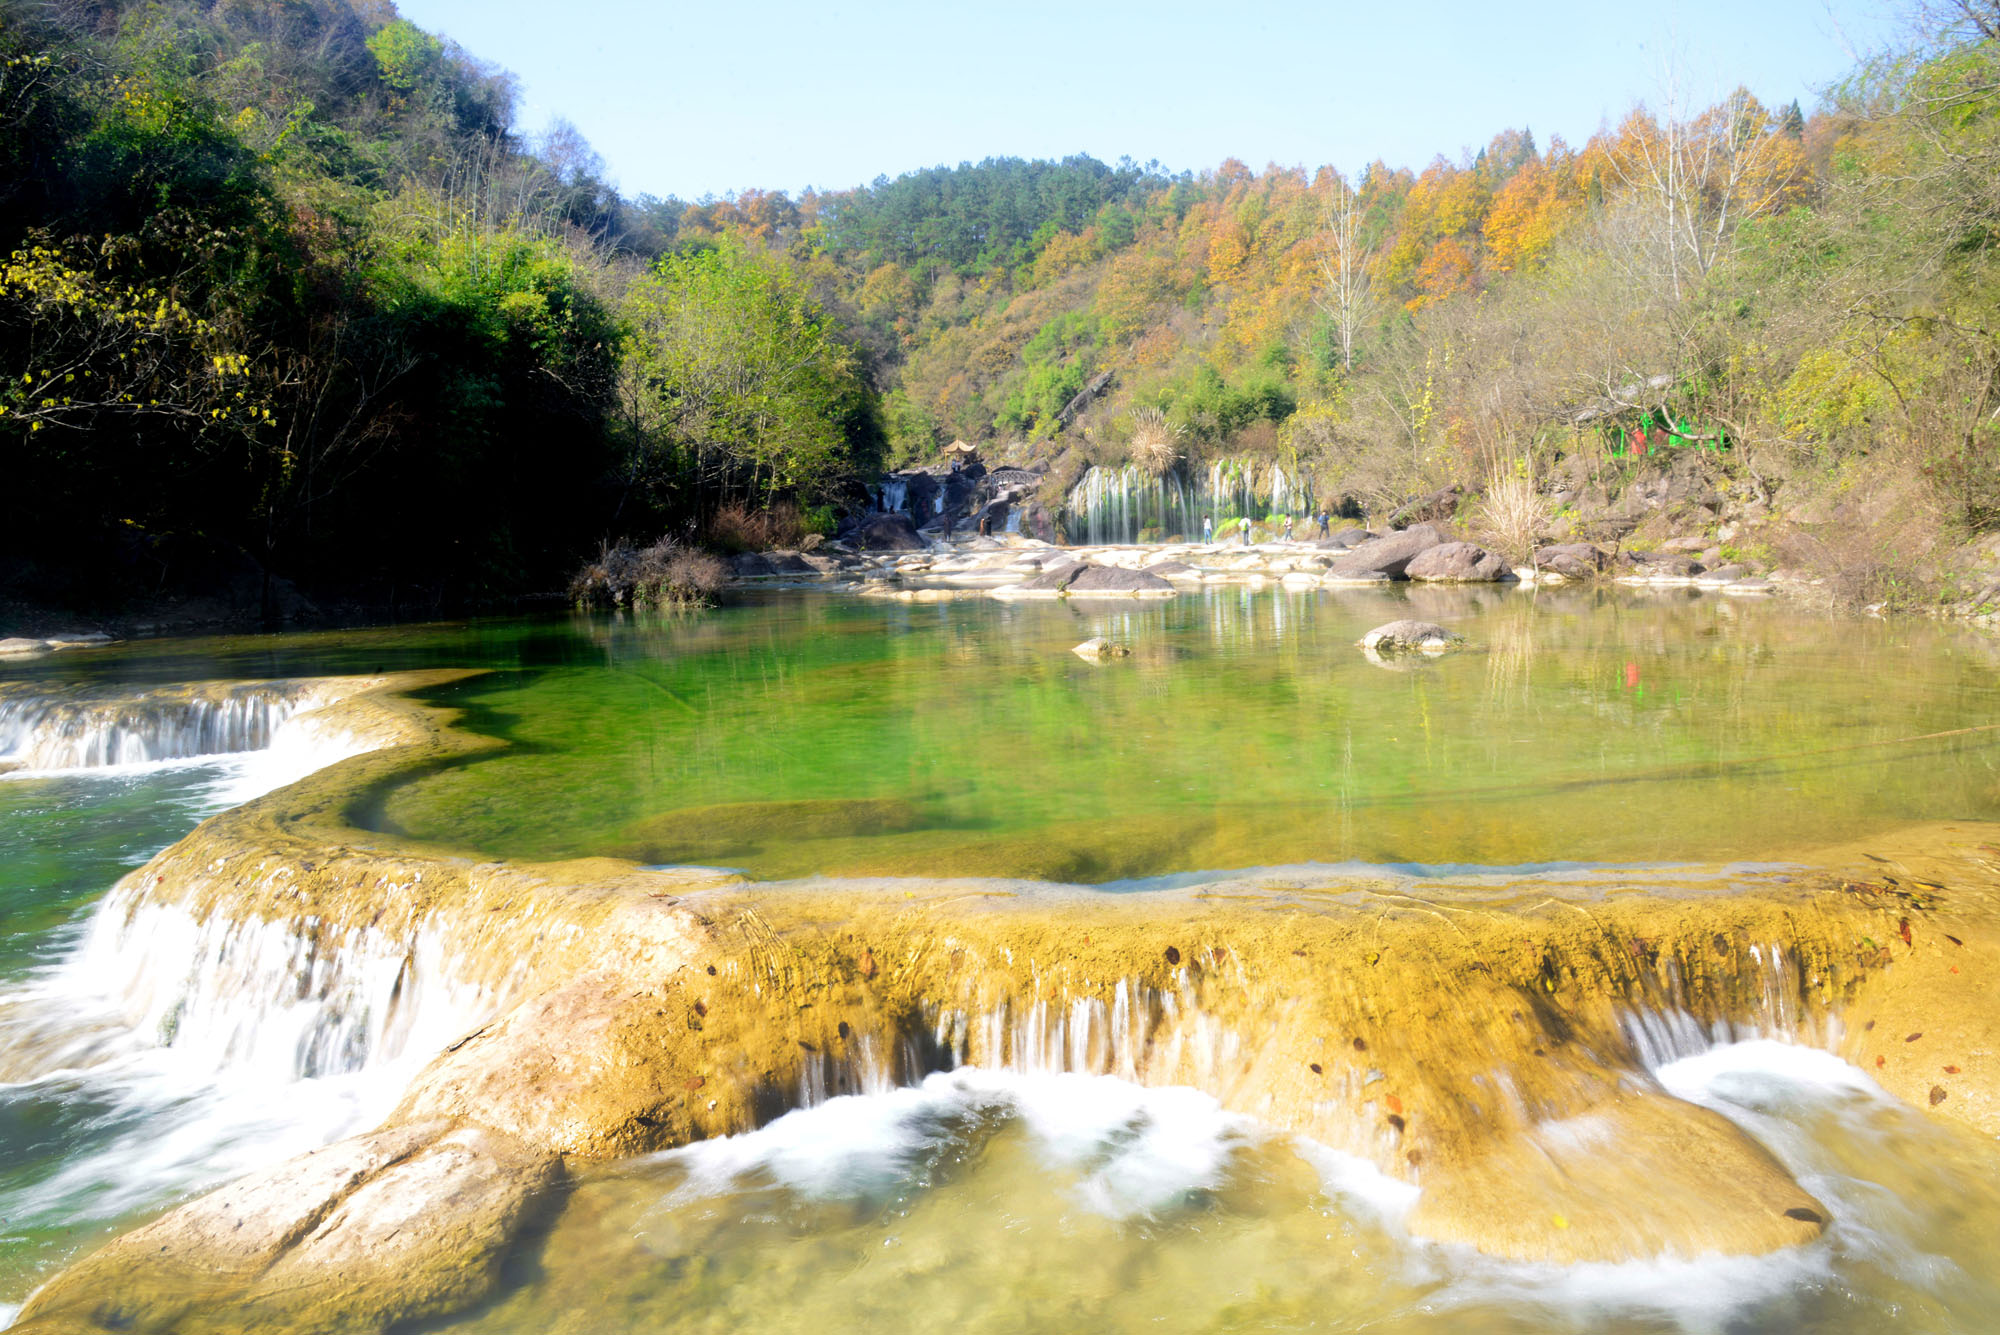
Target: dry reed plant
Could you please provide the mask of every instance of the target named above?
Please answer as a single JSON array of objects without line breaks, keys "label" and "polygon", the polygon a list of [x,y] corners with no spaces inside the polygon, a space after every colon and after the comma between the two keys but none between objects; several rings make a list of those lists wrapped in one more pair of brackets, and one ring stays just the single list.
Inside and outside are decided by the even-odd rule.
[{"label": "dry reed plant", "polygon": [[1520,564],[1528,563],[1549,518],[1548,502],[1542,494],[1532,462],[1525,455],[1510,467],[1496,468],[1488,480],[1476,513],[1482,533],[1503,556]]},{"label": "dry reed plant", "polygon": [[1140,408],[1133,416],[1133,429],[1130,441],[1131,461],[1157,476],[1166,474],[1181,457],[1182,429],[1169,421],[1163,411],[1155,407]]}]

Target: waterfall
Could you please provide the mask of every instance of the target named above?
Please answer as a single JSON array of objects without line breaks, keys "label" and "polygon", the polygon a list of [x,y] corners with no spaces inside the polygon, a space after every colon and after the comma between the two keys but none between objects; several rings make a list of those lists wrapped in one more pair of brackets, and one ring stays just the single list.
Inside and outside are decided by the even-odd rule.
[{"label": "waterfall", "polygon": [[38,771],[99,768],[269,749],[283,724],[295,713],[317,702],[304,685],[284,682],[258,682],[199,689],[173,688],[137,695],[88,695],[19,696],[0,700],[0,767]]},{"label": "waterfall", "polygon": [[1191,483],[1176,472],[1160,477],[1135,465],[1090,468],[1068,494],[1065,509],[1072,541],[1092,545],[1134,543],[1149,527],[1190,540],[1198,538],[1204,516],[1218,525],[1226,518],[1308,513],[1312,503],[1311,480],[1303,474],[1290,474],[1280,465],[1233,458],[1215,461]]},{"label": "waterfall", "polygon": [[268,1086],[395,1067],[408,1059],[425,1060],[492,1013],[502,987],[464,983],[438,932],[421,929],[397,936],[369,927],[334,928],[309,916],[286,920],[236,919],[218,911],[199,919],[183,905],[150,901],[137,881],[127,881],[97,909],[76,949],[0,1008],[0,1080],[32,1079],[55,1070],[89,1069],[148,1052],[190,1080],[228,1075]]},{"label": "waterfall", "polygon": [[905,512],[908,504],[908,480],[897,478],[884,479],[881,487],[884,509],[889,512]]}]

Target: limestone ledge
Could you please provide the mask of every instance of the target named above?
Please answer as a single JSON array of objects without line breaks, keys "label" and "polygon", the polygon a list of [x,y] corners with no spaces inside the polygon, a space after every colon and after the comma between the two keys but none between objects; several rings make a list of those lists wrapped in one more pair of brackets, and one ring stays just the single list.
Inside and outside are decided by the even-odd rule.
[{"label": "limestone ledge", "polygon": [[436,1055],[383,1127],[244,1179],[114,1240],[44,1285],[20,1316],[22,1330],[368,1330],[477,1303],[560,1200],[564,1162],[642,1153],[753,1127],[804,1101],[961,1062],[1060,1067],[1204,1089],[1232,1109],[1349,1152],[1423,1188],[1412,1231],[1508,1257],[1562,1262],[1777,1248],[1816,1236],[1827,1213],[1764,1148],[1724,1119],[1664,1094],[1640,1061],[1634,1017],[1683,1016],[1682,1028],[1754,1030],[1835,1048],[1927,1113],[1989,1136],[2000,1132],[1994,1062],[2000,832],[1973,826],[1925,826],[1891,841],[1806,854],[1792,870],[1672,869],[1536,878],[1233,880],[1172,892],[1111,896],[1080,887],[988,880],[867,880],[758,884],[706,869],[653,870],[610,859],[512,866],[361,832],[346,815],[384,783],[495,744],[451,729],[451,716],[398,695],[451,674],[411,674],[327,706],[383,746],[211,820],[120,884],[123,899],[284,923],[297,933],[442,934],[451,964],[489,986],[495,1015]]}]

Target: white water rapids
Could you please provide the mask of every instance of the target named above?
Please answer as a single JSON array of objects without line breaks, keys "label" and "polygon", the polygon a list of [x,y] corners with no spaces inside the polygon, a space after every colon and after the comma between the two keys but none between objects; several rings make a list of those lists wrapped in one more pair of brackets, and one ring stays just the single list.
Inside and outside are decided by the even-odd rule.
[{"label": "white water rapids", "polygon": [[[0,1096],[42,1122],[75,1128],[54,1171],[0,1183],[0,1216],[12,1227],[92,1229],[372,1125],[391,1108],[416,1068],[493,1012],[490,992],[458,983],[438,933],[334,928],[310,919],[200,918],[179,904],[155,900],[135,875],[100,900],[82,920],[57,932],[56,949],[24,974],[0,983]],[[224,810],[367,748],[312,711],[329,697],[312,683],[269,682],[111,697],[10,698],[0,708],[0,741],[19,765],[0,781],[102,785],[107,802],[135,781],[163,785],[192,819]]]}]

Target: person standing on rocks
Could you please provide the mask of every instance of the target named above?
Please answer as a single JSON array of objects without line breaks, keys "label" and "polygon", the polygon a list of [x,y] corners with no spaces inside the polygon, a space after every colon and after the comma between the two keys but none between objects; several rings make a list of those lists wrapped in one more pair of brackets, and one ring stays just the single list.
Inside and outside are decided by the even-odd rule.
[{"label": "person standing on rocks", "polygon": [[1252,524],[1249,517],[1245,516],[1241,521],[1241,537],[1242,545],[1246,547],[1251,546],[1251,532]]},{"label": "person standing on rocks", "polygon": [[1288,513],[1284,518],[1282,535],[1284,541],[1288,543],[1293,540],[1294,518]]},{"label": "person standing on rocks", "polygon": [[1324,509],[1318,514],[1319,536],[1322,541],[1330,537],[1330,513]]},{"label": "person standing on rocks", "polygon": [[1213,542],[1213,516],[1203,516],[1202,540],[1205,545]]}]

